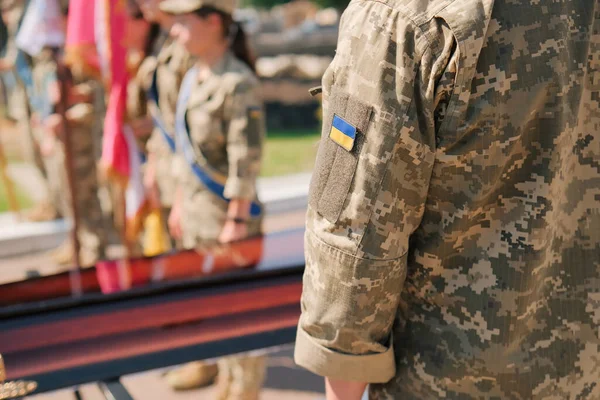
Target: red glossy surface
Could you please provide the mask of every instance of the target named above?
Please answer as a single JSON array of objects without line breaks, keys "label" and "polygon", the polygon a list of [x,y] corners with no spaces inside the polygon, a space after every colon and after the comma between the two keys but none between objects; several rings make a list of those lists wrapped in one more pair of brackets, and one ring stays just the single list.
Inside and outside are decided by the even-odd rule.
[{"label": "red glossy surface", "polygon": [[162,304],[154,304],[132,309],[114,311],[98,315],[86,316],[44,324],[42,330],[36,325],[19,329],[0,331],[0,354],[6,355],[10,353],[63,344],[69,344],[83,340],[87,340],[173,325],[182,324],[192,321],[203,320],[278,306],[299,304],[301,284],[288,284],[283,286],[269,287],[216,295]]},{"label": "red glossy surface", "polygon": [[99,262],[95,268],[69,272],[23,281],[0,285],[0,316],[3,307],[32,303],[62,298],[74,298],[89,294],[109,294],[146,286],[158,286],[163,282],[182,281],[216,275],[241,269],[252,268],[259,270],[280,268],[280,266],[301,265],[303,261],[303,229],[276,233],[225,246],[216,246],[195,251],[189,251],[152,258]]},{"label": "red glossy surface", "polygon": [[96,338],[74,343],[68,343],[40,349],[5,354],[5,361],[9,379],[13,379],[93,364],[178,348],[280,329],[296,326],[300,313],[299,306],[289,306],[284,308],[264,310],[238,316],[229,316],[203,322],[192,323],[172,328],[156,328],[127,333],[113,337]]},{"label": "red glossy surface", "polygon": [[[155,258],[99,263],[96,268],[34,279],[0,286],[0,313],[8,317],[0,321],[0,352],[5,358],[9,379],[39,375],[111,361],[122,360],[205,343],[209,343],[296,326],[300,312],[301,283],[298,276],[260,280],[250,284],[243,282],[245,275],[237,277],[231,271],[251,268],[251,273],[289,268],[296,270],[303,265],[303,229],[277,233],[239,243]],[[92,306],[72,301],[77,296],[112,294],[146,286],[150,290],[134,293],[144,293],[142,298],[118,295]],[[217,277],[212,286],[198,286],[198,278],[217,275],[225,273],[234,280],[224,281]],[[51,311],[46,305],[60,298],[66,300],[67,310]],[[16,306],[26,310],[19,318],[10,313]],[[27,305],[35,305],[36,314],[29,314]],[[177,281],[177,287],[165,286],[168,281]],[[282,276],[277,274],[257,276]]]}]

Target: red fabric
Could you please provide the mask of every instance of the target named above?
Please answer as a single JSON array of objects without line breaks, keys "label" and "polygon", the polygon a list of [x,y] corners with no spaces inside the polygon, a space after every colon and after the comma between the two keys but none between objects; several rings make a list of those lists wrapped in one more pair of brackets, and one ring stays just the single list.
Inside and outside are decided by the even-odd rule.
[{"label": "red fabric", "polygon": [[99,7],[96,11],[96,18],[100,28],[97,32],[97,45],[100,52],[100,63],[102,67],[105,79],[109,88],[109,98],[104,128],[104,137],[102,159],[104,166],[108,168],[108,172],[118,177],[128,179],[130,174],[130,168],[129,151],[123,129],[126,111],[128,75],[126,62],[127,56],[127,49],[124,44],[123,38],[125,37],[128,17],[124,0],[97,0]]},{"label": "red fabric", "polygon": [[95,39],[95,10],[93,4],[91,6],[89,0],[70,0],[65,49],[66,53],[66,60],[69,65],[75,67],[79,67],[97,72],[99,68],[99,63]]}]

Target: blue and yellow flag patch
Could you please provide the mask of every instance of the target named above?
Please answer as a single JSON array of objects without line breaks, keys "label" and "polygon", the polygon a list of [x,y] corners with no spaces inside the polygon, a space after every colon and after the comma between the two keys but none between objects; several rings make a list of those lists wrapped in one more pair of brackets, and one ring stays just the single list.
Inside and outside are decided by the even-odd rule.
[{"label": "blue and yellow flag patch", "polygon": [[340,117],[334,114],[331,130],[329,136],[333,141],[348,151],[352,150],[356,138],[357,128]]}]

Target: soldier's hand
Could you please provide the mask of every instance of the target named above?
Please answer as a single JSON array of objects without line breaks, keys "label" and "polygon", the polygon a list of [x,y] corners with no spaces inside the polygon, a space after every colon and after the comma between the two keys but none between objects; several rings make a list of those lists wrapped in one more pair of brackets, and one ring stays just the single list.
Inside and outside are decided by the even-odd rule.
[{"label": "soldier's hand", "polygon": [[181,208],[179,204],[174,204],[169,215],[168,221],[168,225],[169,229],[171,235],[174,239],[181,240],[183,236],[183,233],[181,225]]},{"label": "soldier's hand", "polygon": [[44,120],[44,127],[46,132],[51,135],[55,137],[60,137],[62,133],[63,125],[63,119],[61,115],[57,114],[52,114]]},{"label": "soldier's hand", "polygon": [[156,175],[155,166],[150,159],[146,170],[144,174],[143,181],[144,185],[151,207],[156,208],[160,208],[160,200],[159,191],[156,180]]},{"label": "soldier's hand", "polygon": [[238,241],[244,239],[248,236],[248,231],[246,223],[237,223],[229,219],[225,224],[218,239],[220,243],[224,244],[233,242]]},{"label": "soldier's hand", "polygon": [[366,383],[335,380],[330,378],[325,378],[326,394],[326,400],[360,400],[362,397],[367,385]]},{"label": "soldier's hand", "polygon": [[68,102],[69,106],[74,105],[80,103],[93,103],[94,99],[94,88],[87,84],[79,84],[74,86],[70,87],[69,91]]},{"label": "soldier's hand", "polygon": [[41,125],[41,119],[38,113],[33,112],[31,115],[30,120],[30,121],[32,128],[39,128]]},{"label": "soldier's hand", "polygon": [[132,121],[131,120],[129,124],[134,134],[138,138],[143,138],[147,137],[151,134],[154,127],[153,120],[149,117],[145,117],[143,118],[139,118]]},{"label": "soldier's hand", "polygon": [[56,79],[48,84],[47,90],[47,94],[48,98],[51,103],[51,104],[56,105],[60,103],[61,99],[61,89],[60,84]]},{"label": "soldier's hand", "polygon": [[11,68],[11,67],[10,63],[6,62],[4,59],[0,59],[0,72],[4,72],[10,70]]},{"label": "soldier's hand", "polygon": [[56,149],[56,139],[54,138],[44,138],[40,144],[40,151],[42,156],[44,157],[48,157],[52,155]]}]

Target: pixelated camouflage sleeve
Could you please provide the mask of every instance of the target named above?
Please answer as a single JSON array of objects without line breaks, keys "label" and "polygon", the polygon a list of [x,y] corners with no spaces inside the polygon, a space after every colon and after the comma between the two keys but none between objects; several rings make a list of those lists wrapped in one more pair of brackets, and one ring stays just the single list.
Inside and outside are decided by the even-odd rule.
[{"label": "pixelated camouflage sleeve", "polygon": [[317,374],[339,379],[375,383],[389,381],[395,375],[392,329],[406,273],[409,238],[421,222],[434,160],[436,113],[436,104],[442,96],[436,92],[453,54],[453,37],[443,23],[433,22],[433,30],[439,30],[440,41],[431,44],[424,34],[399,12],[379,1],[353,1],[345,12],[342,21],[336,57],[323,78],[323,131],[310,190],[305,240],[306,266],[303,284],[302,315],[299,324],[295,354],[296,363]]},{"label": "pixelated camouflage sleeve", "polygon": [[148,91],[152,83],[153,75],[158,65],[157,56],[147,56],[141,64],[138,70],[135,78],[139,83],[143,90]]},{"label": "pixelated camouflage sleeve", "polygon": [[263,105],[258,92],[258,82],[250,79],[246,79],[236,85],[228,105],[230,118],[227,131],[227,153],[229,168],[229,172],[225,188],[225,197],[233,199],[254,199],[256,195],[256,180],[260,170],[265,127]]}]

